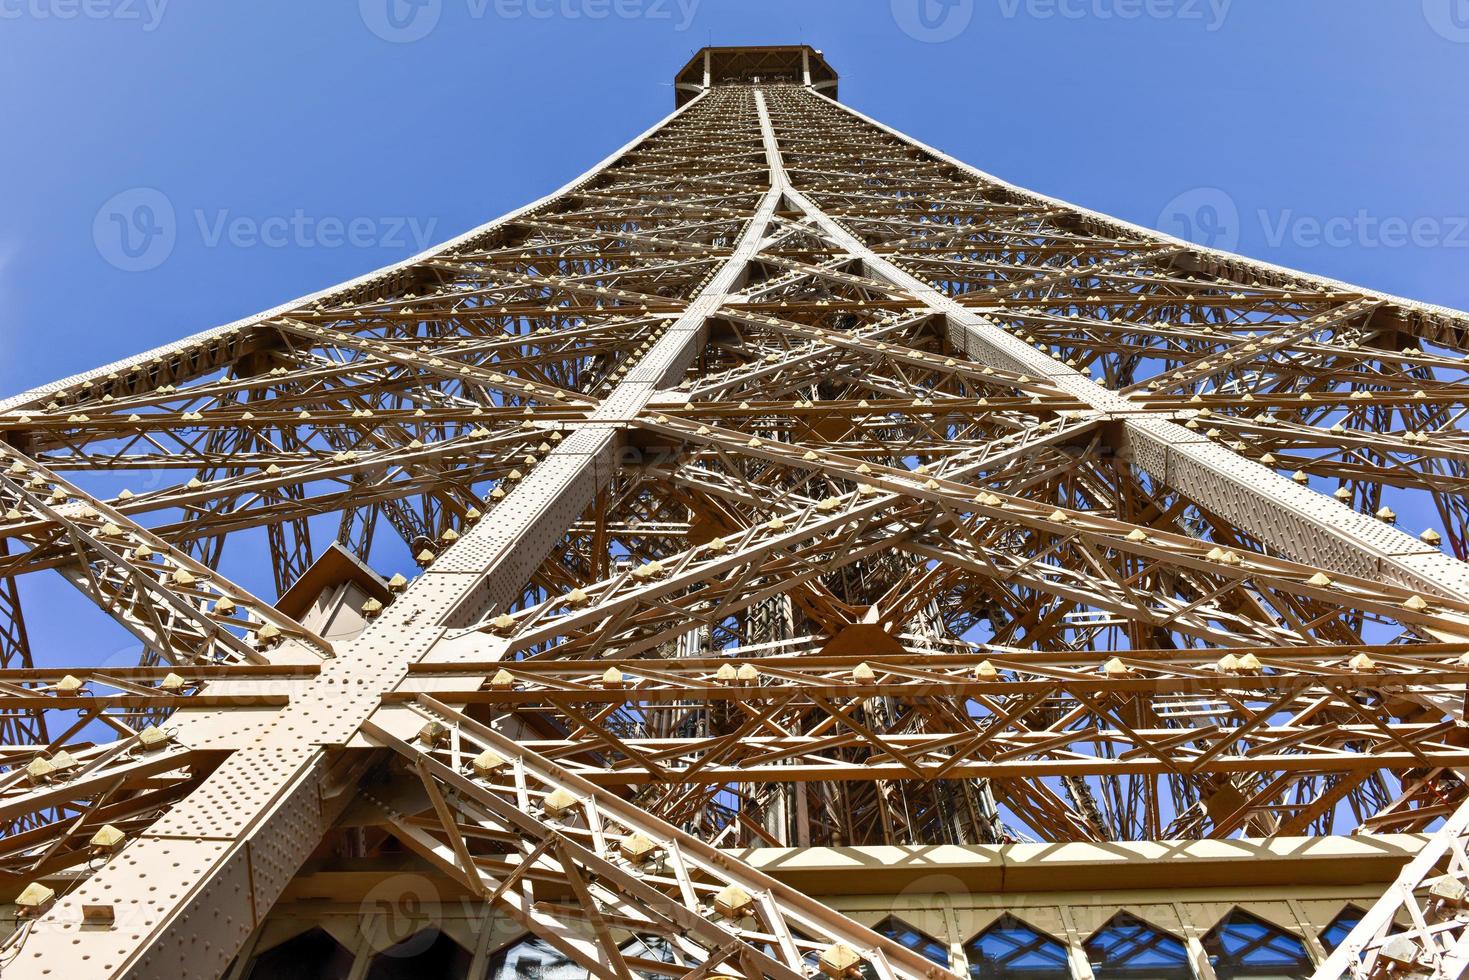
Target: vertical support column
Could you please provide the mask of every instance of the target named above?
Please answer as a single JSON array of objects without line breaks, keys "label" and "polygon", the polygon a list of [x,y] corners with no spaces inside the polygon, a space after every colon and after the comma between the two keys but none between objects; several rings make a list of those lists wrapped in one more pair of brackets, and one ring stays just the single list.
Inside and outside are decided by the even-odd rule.
[{"label": "vertical support column", "polygon": [[1172,908],[1179,925],[1180,932],[1184,937],[1191,968],[1197,980],[1217,980],[1207,953],[1202,943],[1198,928],[1194,924],[1191,918],[1179,903],[1173,903]]},{"label": "vertical support column", "polygon": [[1063,905],[1058,907],[1058,913],[1065,932],[1067,955],[1070,963],[1073,980],[1094,980],[1095,976],[1093,972],[1083,944],[1084,941],[1078,929],[1068,906]]},{"label": "vertical support column", "polygon": [[948,934],[949,968],[952,972],[962,977],[970,976],[970,966],[965,948],[966,937],[961,927],[952,901],[945,900],[943,908],[945,925]]},{"label": "vertical support column", "polygon": [[1304,910],[1299,900],[1295,899],[1288,899],[1287,901],[1298,928],[1304,940],[1307,951],[1314,965],[1319,967],[1325,960],[1328,955],[1321,942],[1316,927]]},{"label": "vertical support column", "polygon": [[476,935],[475,948],[472,952],[472,959],[466,974],[470,978],[490,977],[489,968],[493,953],[491,943],[494,931],[494,922],[501,914],[493,905],[486,905],[482,914]]}]

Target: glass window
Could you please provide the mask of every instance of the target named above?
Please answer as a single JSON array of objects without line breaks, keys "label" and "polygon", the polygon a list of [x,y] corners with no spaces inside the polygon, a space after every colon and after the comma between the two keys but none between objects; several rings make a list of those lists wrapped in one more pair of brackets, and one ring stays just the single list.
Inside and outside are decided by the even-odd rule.
[{"label": "glass window", "polygon": [[[586,980],[589,972],[540,937],[527,935],[492,956],[489,970],[484,980]],[[673,948],[666,939],[652,935],[640,935],[623,942],[619,947],[624,956],[640,960],[668,963],[676,962]],[[665,980],[670,974],[638,969],[634,966],[630,968],[633,975],[658,980]]]},{"label": "glass window", "polygon": [[890,916],[872,928],[875,932],[921,954],[933,962],[947,968],[949,964],[949,955],[946,946],[938,940],[920,931],[897,918]]},{"label": "glass window", "polygon": [[1093,972],[1099,980],[1193,980],[1186,947],[1182,940],[1124,911],[1116,915],[1084,944]]},{"label": "glass window", "polygon": [[1066,946],[1058,940],[1033,928],[1014,916],[1007,913],[968,943],[965,948],[971,979],[976,980],[1069,980],[1070,974]]},{"label": "glass window", "polygon": [[1300,978],[1309,976],[1314,968],[1305,946],[1298,937],[1236,908],[1205,936],[1203,942],[1218,980],[1233,980],[1240,977],[1263,978]]},{"label": "glass window", "polygon": [[1319,939],[1325,949],[1329,952],[1334,951],[1363,917],[1363,911],[1355,906],[1348,906],[1340,912],[1320,934]]},{"label": "glass window", "polygon": [[572,961],[557,949],[535,935],[528,935],[491,956],[490,968],[485,980],[584,980],[588,975],[587,970]]}]

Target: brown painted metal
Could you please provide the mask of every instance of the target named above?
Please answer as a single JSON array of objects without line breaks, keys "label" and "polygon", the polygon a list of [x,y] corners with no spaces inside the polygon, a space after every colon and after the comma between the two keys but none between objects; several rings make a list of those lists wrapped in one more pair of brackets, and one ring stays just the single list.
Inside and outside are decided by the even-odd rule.
[{"label": "brown painted metal", "polygon": [[[1432,972],[1450,976],[1466,960],[1464,933],[1437,890],[1463,879],[1469,608],[1465,315],[1203,249],[1020,190],[884,128],[835,102],[836,75],[809,47],[702,50],[677,76],[678,111],[560,192],[413,259],[271,311],[0,403],[0,867],[15,893],[32,880],[63,893],[11,936],[7,976],[85,962],[89,976],[221,976],[307,861],[409,854],[601,977],[643,969],[620,951],[630,935],[662,937],[691,975],[807,976],[811,957],[841,943],[855,950],[879,978],[950,974],[758,869],[730,849],[870,845],[1115,842],[1443,830],[1329,965],[1375,971],[1409,942]],[[329,643],[310,625],[310,595],[289,616],[220,572],[227,542],[254,540],[279,594],[322,551],[307,522],[331,514],[339,544],[371,562],[371,547],[395,534],[423,569],[412,581],[373,587],[364,629]],[[15,582],[55,571],[144,644],[142,665],[31,669]],[[88,849],[94,831],[111,824],[126,844],[103,855]],[[1391,511],[1435,521],[1414,538]],[[88,493],[83,486],[147,485],[135,492]]]}]

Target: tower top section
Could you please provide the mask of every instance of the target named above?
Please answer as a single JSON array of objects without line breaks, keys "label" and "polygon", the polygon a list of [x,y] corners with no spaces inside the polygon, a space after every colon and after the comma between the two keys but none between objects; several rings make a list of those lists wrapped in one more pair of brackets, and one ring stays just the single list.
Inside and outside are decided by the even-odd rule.
[{"label": "tower top section", "polygon": [[822,52],[807,45],[752,47],[707,47],[700,49],[675,76],[676,103],[681,106],[710,86],[785,82],[808,85],[825,95],[836,98],[838,75],[824,59]]}]

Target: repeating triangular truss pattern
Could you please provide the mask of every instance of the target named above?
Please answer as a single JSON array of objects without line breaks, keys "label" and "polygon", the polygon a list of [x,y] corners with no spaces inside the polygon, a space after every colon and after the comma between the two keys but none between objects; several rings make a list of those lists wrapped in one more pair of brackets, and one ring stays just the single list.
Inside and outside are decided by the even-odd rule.
[{"label": "repeating triangular truss pattern", "polygon": [[[731,849],[770,846],[1146,840],[1436,830],[1434,842],[1332,955],[1332,976],[1406,963],[1452,977],[1465,966],[1465,697],[1469,674],[1466,316],[1200,248],[1011,187],[845,109],[805,76],[764,69],[697,84],[677,112],[561,192],[396,267],[0,404],[0,653],[4,653],[0,863],[28,916],[12,938],[7,976],[30,977],[75,962],[93,976],[219,976],[311,855],[413,852],[596,976],[796,977],[861,968],[880,978],[950,977],[941,965],[751,868]],[[111,666],[32,667],[17,580],[56,572],[132,636],[138,656]],[[345,639],[313,627],[285,595],[333,544],[369,566],[417,562],[361,608],[368,625]]]}]

